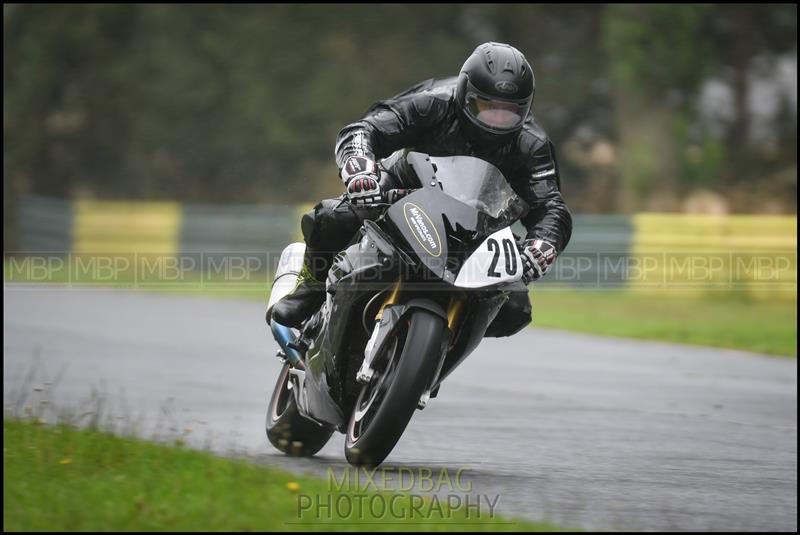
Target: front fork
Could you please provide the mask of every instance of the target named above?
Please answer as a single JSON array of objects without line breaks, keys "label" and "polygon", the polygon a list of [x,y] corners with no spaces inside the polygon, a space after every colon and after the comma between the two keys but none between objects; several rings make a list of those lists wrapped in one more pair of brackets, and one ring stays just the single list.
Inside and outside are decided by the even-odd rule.
[{"label": "front fork", "polygon": [[396,282],[392,291],[384,302],[376,315],[373,331],[365,347],[364,358],[360,367],[356,375],[356,381],[362,384],[367,384],[371,381],[375,371],[372,367],[372,361],[377,351],[373,351],[381,329],[381,321],[383,317],[383,313],[387,306],[395,305],[401,290],[402,280],[400,279]]},{"label": "front fork", "polygon": [[[373,360],[383,347],[383,343],[388,334],[387,330],[392,327],[392,321],[383,321],[385,308],[397,304],[402,288],[402,282],[398,280],[390,294],[384,302],[376,316],[374,329],[365,347],[364,358],[356,376],[357,383],[368,384],[374,376]],[[454,294],[450,299],[447,312],[447,322],[450,335],[448,342],[443,348],[437,367],[428,389],[423,393],[418,403],[418,408],[423,409],[430,398],[432,387],[436,384],[447,353],[446,349],[451,343],[461,318],[465,301],[462,295]]]},{"label": "front fork", "polygon": [[433,390],[438,381],[448,350],[451,346],[455,337],[456,330],[460,322],[465,302],[464,297],[457,294],[453,294],[448,305],[447,318],[448,328],[450,335],[448,341],[441,353],[438,365],[428,389],[422,395],[418,403],[418,407],[420,410],[425,408]]}]

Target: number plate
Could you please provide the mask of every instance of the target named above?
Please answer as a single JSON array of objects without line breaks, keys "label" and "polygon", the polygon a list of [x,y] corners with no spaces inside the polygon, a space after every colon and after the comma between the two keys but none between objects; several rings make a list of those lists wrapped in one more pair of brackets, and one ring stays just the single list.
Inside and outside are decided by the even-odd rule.
[{"label": "number plate", "polygon": [[522,275],[522,262],[512,232],[508,226],[488,237],[466,261],[459,272],[454,284],[459,287],[472,288],[482,287],[504,282],[512,282],[520,279]]}]

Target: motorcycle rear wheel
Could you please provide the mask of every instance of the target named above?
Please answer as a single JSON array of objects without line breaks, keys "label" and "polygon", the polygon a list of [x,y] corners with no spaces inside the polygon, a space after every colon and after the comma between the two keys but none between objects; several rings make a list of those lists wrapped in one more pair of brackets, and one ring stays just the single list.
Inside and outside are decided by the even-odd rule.
[{"label": "motorcycle rear wheel", "polygon": [[266,434],[271,444],[279,450],[290,456],[313,456],[328,442],[334,430],[317,424],[301,415],[298,411],[294,393],[290,387],[291,383],[289,373],[290,365],[287,361],[283,366],[268,406],[266,418]]}]

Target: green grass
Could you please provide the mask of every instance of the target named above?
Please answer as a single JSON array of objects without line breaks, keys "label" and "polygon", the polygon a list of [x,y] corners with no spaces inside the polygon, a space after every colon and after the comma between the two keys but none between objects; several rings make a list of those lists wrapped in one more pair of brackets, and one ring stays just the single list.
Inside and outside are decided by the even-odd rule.
[{"label": "green grass", "polygon": [[[489,517],[488,507],[484,508],[479,519],[473,507],[469,518],[463,509],[435,508],[430,500],[419,495],[404,494],[393,503],[396,515],[354,506],[349,516],[336,516],[336,506],[329,520],[324,508],[316,512],[308,504],[316,500],[355,504],[359,495],[378,495],[373,492],[339,490],[324,480],[299,476],[238,460],[218,457],[199,451],[65,426],[47,426],[28,421],[4,420],[4,530],[13,531],[256,531],[363,530],[367,531],[404,530],[444,531],[463,530],[495,531],[499,530],[550,531],[557,529],[551,525]],[[395,494],[379,493],[388,498]]]},{"label": "green grass", "polygon": [[[750,298],[746,292],[670,293],[664,291],[648,294],[623,290],[596,291],[565,289],[534,285],[532,291],[534,325],[587,333],[738,349],[782,356],[797,356],[797,299]],[[183,295],[200,295],[258,300],[267,303],[271,278],[265,273],[252,274],[233,282],[224,280],[220,275],[202,278],[191,272],[182,274],[180,280],[172,282],[151,281],[134,285],[133,272],[121,272],[112,280],[104,282],[100,286],[134,288]],[[45,271],[47,275],[34,278],[28,276],[36,271],[14,268],[6,258],[4,265],[5,280],[19,282],[42,281],[62,284],[71,280],[66,269]],[[91,279],[82,279],[77,286],[96,285]]]},{"label": "green grass", "polygon": [[534,289],[532,296],[534,325],[542,327],[550,327],[588,333],[739,349],[775,355],[797,356],[797,301],[751,299],[740,294],[726,293],[715,295],[671,295],[666,293],[646,294],[627,291],[559,291],[550,289],[538,291]]}]

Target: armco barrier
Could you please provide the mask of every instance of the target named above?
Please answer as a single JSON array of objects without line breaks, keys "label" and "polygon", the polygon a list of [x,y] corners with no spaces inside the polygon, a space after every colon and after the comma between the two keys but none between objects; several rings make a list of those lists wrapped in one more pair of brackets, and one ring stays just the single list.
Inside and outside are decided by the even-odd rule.
[{"label": "armco barrier", "polygon": [[179,251],[185,255],[195,255],[199,254],[221,256],[235,254],[245,255],[252,254],[264,255],[263,265],[274,271],[281,251],[289,243],[302,239],[299,232],[300,224],[295,205],[184,205],[179,245]]},{"label": "armco barrier", "polygon": [[[625,284],[625,270],[614,267],[628,258],[633,237],[633,225],[630,215],[573,215],[573,232],[567,248],[561,255],[551,271],[539,284],[552,285],[567,285],[573,287],[593,288],[600,287],[619,287]],[[519,234],[525,233],[521,229]]]},{"label": "armco barrier", "polygon": [[[796,295],[796,265],[797,229],[796,216],[707,216],[645,213],[632,216],[618,215],[575,215],[571,241],[551,272],[539,283],[546,287],[565,286],[590,289],[629,288],[640,290],[745,290],[754,295],[787,297]],[[215,266],[221,266],[225,256],[246,255],[258,257],[259,261],[248,265],[271,271],[275,266],[280,252],[287,243],[301,240],[300,217],[311,205],[228,205],[137,202],[79,201],[74,202],[36,197],[23,197],[20,202],[17,225],[22,253],[73,253],[88,254],[128,253],[213,258]],[[205,262],[186,263],[202,270]],[[518,223],[513,230],[520,235],[525,232]]]},{"label": "armco barrier", "polygon": [[24,252],[48,252],[61,253],[70,251],[72,247],[72,231],[73,209],[72,204],[64,200],[30,196],[20,198],[16,215],[17,219],[18,243],[19,249]]},{"label": "armco barrier", "polygon": [[179,203],[165,202],[76,201],[73,205],[73,235],[72,251],[80,254],[130,253],[175,254],[178,250],[179,227],[181,222],[181,207]]},{"label": "armco barrier", "polygon": [[631,249],[631,258],[637,265],[636,273],[628,273],[627,286],[640,289],[723,290],[745,290],[754,295],[773,296],[796,294],[797,232],[796,216],[776,216],[744,215],[710,216],[645,213],[633,217],[634,237]]}]

